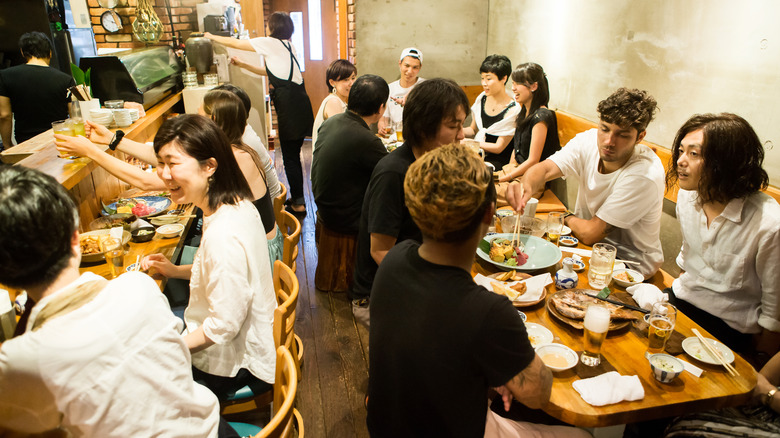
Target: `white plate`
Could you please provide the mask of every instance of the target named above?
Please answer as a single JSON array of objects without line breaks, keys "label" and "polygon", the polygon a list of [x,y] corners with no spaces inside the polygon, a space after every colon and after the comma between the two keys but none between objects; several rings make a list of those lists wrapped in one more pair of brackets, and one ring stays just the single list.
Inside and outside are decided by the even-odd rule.
[{"label": "white plate", "polygon": [[[634,285],[638,284],[644,281],[644,278],[642,274],[632,269],[622,268],[613,269],[612,279],[620,286],[625,288]],[[631,282],[623,280],[616,278],[616,275],[621,273],[626,272],[635,280]]]},{"label": "white plate", "polygon": [[526,322],[525,325],[529,340],[533,348],[545,344],[552,343],[554,338],[553,334],[550,330],[543,326],[539,324],[528,322]]},{"label": "white plate", "polygon": [[[571,233],[571,229],[567,226],[564,225],[560,234],[562,236],[570,235]],[[547,231],[547,228],[545,224],[545,231]]]},{"label": "white plate", "polygon": [[[702,345],[697,337],[687,337],[682,343],[683,350],[691,357],[702,362],[714,365],[720,365],[720,362],[716,358],[712,357],[706,348]],[[735,359],[733,352],[723,344],[718,341],[708,338],[704,338],[706,342],[710,343],[713,347],[719,351],[727,363],[732,363]]]},{"label": "white plate", "polygon": [[579,242],[578,239],[572,236],[564,235],[562,235],[559,239],[559,244],[561,245],[574,247],[578,245]]},{"label": "white plate", "polygon": [[544,363],[545,356],[548,354],[554,354],[564,358],[566,362],[566,365],[560,366],[556,366],[546,363],[544,364],[553,371],[562,371],[567,370],[575,366],[579,359],[578,354],[570,348],[564,345],[555,343],[549,343],[538,346],[535,350],[537,354],[542,360]]}]

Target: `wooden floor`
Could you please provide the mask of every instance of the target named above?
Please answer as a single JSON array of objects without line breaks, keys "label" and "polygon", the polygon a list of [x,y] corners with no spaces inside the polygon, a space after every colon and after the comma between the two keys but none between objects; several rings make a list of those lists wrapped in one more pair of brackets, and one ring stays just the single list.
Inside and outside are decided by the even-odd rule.
[{"label": "wooden floor", "polygon": [[[296,274],[300,284],[300,292],[296,316],[295,331],[301,338],[304,346],[303,376],[298,389],[297,408],[302,414],[306,436],[315,438],[326,437],[368,437],[364,399],[367,390],[368,376],[368,331],[354,320],[346,293],[329,293],[316,290],[314,280],[318,257],[315,241],[315,217],[316,207],[311,190],[310,173],[312,152],[310,140],[305,140],[302,153],[307,214],[302,223]],[[275,162],[279,179],[289,188],[283,169],[280,147],[275,149]]]}]

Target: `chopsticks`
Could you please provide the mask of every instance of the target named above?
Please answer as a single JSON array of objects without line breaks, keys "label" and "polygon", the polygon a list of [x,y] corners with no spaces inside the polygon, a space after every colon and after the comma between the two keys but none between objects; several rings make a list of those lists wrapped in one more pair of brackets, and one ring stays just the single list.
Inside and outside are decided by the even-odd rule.
[{"label": "chopsticks", "polygon": [[137,255],[136,261],[135,264],[134,271],[140,271],[140,261],[141,255]]},{"label": "chopsticks", "polygon": [[[524,249],[524,243],[521,248],[521,243],[519,239],[519,234],[520,216],[518,212],[514,226],[512,237],[512,246],[520,248],[521,253]],[[521,183],[520,190],[520,196],[522,200],[524,193],[524,187]]]},{"label": "chopsticks", "polygon": [[691,329],[700,342],[717,361],[721,363],[731,376],[739,376],[739,374],[734,367],[730,364],[726,362],[719,350],[714,347],[708,342],[707,342],[696,328]]}]

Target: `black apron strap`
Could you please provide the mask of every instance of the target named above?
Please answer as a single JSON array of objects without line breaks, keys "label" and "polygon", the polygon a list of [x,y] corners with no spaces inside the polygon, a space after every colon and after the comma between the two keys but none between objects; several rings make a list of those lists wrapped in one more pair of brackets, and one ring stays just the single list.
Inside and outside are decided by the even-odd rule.
[{"label": "black apron strap", "polygon": [[298,67],[299,71],[301,71],[300,66],[295,56],[294,56],[290,45],[284,41],[280,40],[284,46],[288,51],[290,55],[291,61],[291,65],[289,77],[288,76],[288,81],[292,81],[293,74],[294,72],[293,67],[296,66]]}]

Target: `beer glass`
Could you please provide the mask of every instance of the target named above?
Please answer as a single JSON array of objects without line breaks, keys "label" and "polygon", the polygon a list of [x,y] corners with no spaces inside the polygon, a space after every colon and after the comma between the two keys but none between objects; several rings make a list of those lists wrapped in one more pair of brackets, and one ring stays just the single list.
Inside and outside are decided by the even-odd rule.
[{"label": "beer glass", "polygon": [[393,124],[393,128],[395,132],[397,141],[399,142],[403,142],[404,141],[403,134],[403,121],[398,121],[400,122],[396,122]]},{"label": "beer glass", "polygon": [[653,305],[648,321],[649,325],[648,330],[648,349],[645,355],[648,357],[653,354],[660,353],[664,351],[666,341],[668,340],[672,333],[675,325],[677,310],[674,305],[664,302],[658,302]]},{"label": "beer glass", "polygon": [[105,258],[110,270],[112,278],[116,278],[123,272],[124,264],[124,249],[121,240],[111,237],[101,241],[101,249],[103,250]]},{"label": "beer glass", "polygon": [[594,303],[587,307],[584,322],[584,350],[581,356],[581,362],[587,366],[598,366],[600,363],[600,353],[601,347],[606,338],[609,327],[610,319],[610,313],[608,308],[601,304]]},{"label": "beer glass", "polygon": [[616,248],[610,244],[600,243],[596,243],[592,249],[592,254],[589,263],[588,280],[591,287],[596,290],[600,290],[608,286],[611,280],[614,262],[616,255]]},{"label": "beer glass", "polygon": [[547,218],[547,232],[548,240],[552,243],[558,245],[558,240],[563,230],[565,213],[563,212],[549,212]]}]

